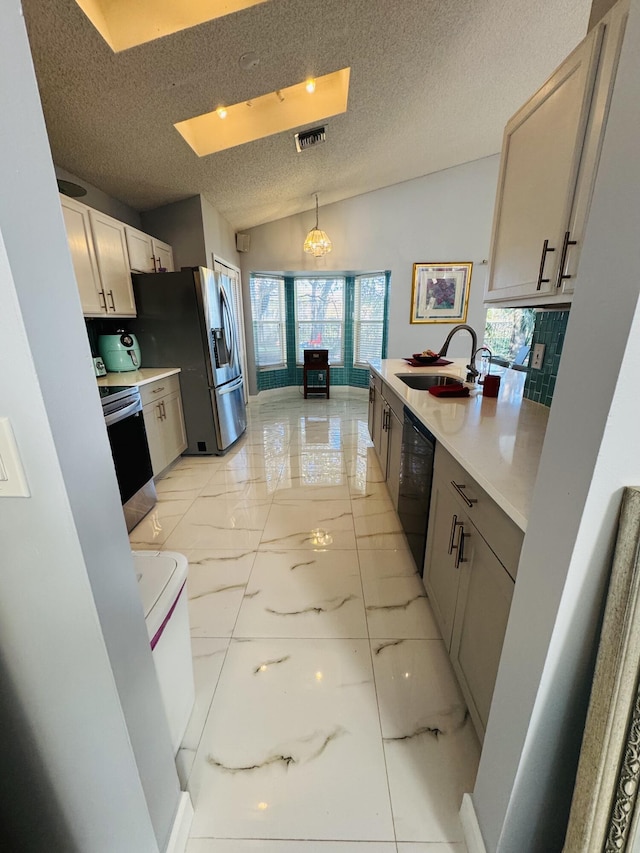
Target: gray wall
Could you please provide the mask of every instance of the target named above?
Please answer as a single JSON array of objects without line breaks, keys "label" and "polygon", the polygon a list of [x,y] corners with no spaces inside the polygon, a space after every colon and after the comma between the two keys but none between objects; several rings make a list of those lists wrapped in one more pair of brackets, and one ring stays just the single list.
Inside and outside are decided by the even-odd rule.
[{"label": "gray wall", "polygon": [[183,266],[193,266],[206,265],[207,256],[203,228],[200,196],[194,196],[184,200],[166,205],[150,211],[146,211],[141,214],[142,230],[170,244],[173,249],[175,270],[179,270]]},{"label": "gray wall", "polygon": [[239,256],[235,246],[235,232],[227,221],[204,196],[201,196],[203,225],[208,267],[213,268],[213,256],[222,259],[235,266],[239,267],[240,263]]},{"label": "gray wall", "polygon": [[137,228],[141,227],[140,215],[137,211],[120,201],[108,195],[93,185],[58,166],[54,166],[56,177],[79,185],[87,189],[87,194],[77,200],[112,217]]},{"label": "gray wall", "polygon": [[[623,487],[640,483],[640,456],[637,451],[640,408],[635,390],[640,359],[640,295],[638,229],[640,218],[640,171],[636,163],[640,139],[640,0],[632,2],[587,230],[585,236],[572,307],[524,545],[496,688],[473,799],[488,851],[556,851],[562,844],[590,686],[598,631]],[[594,358],[594,347],[606,346],[606,358]]]},{"label": "gray wall", "polygon": [[[33,774],[39,766],[47,779],[34,779],[34,788],[51,788],[53,830],[69,837],[69,844],[58,849],[113,853],[154,853],[165,846],[179,799],[179,786],[148,641],[84,325],[67,244],[50,153],[19,1],[11,0],[0,9],[0,82],[0,116],[11,134],[0,135],[0,233],[8,254],[0,257],[0,414],[11,419],[31,490],[30,498],[0,498],[0,533],[2,564],[2,595],[0,599],[0,665],[4,671],[2,713],[19,722],[22,743],[28,743]],[[12,799],[30,787],[25,784],[7,792]]]},{"label": "gray wall", "polygon": [[200,265],[213,268],[213,256],[221,257],[233,264],[238,265],[234,231],[221,214],[203,197],[199,195],[141,213],[142,229],[172,245],[174,253],[174,264],[176,269],[186,266],[196,266]]},{"label": "gray wall", "polygon": [[[486,313],[483,298],[487,269],[481,262],[488,257],[500,157],[496,155],[320,208],[319,221],[333,241],[333,252],[319,260],[304,253],[302,248],[306,234],[314,226],[315,212],[308,212],[250,229],[250,251],[239,255],[243,277],[245,307],[250,305],[248,290],[250,271],[274,271],[391,270],[388,357],[402,357],[427,348],[439,349],[453,324],[409,324],[413,262],[472,261],[473,267],[467,322],[475,328],[481,342],[484,332]],[[469,356],[471,338],[462,333],[455,338],[449,351],[453,356]],[[255,387],[251,324],[247,321],[250,377]]]}]

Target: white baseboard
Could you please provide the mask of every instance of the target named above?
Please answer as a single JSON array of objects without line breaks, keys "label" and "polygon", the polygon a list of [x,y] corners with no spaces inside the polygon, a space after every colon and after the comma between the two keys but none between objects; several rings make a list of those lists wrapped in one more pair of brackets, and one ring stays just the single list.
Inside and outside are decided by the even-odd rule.
[{"label": "white baseboard", "polygon": [[188,792],[181,792],[180,800],[171,833],[165,853],[185,853],[187,843],[190,829],[194,814],[192,803]]},{"label": "white baseboard", "polygon": [[463,829],[466,845],[469,853],[486,853],[486,849],[470,794],[464,793],[462,803],[459,814]]}]

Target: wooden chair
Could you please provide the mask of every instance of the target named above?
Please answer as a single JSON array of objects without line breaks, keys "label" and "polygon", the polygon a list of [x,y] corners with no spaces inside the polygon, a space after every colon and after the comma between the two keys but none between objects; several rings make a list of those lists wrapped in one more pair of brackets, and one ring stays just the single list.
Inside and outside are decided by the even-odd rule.
[{"label": "wooden chair", "polygon": [[[326,398],[330,399],[330,376],[329,351],[326,349],[304,349],[304,356],[303,372],[304,384],[304,398],[306,399],[309,393],[315,394],[319,393],[326,394]],[[316,374],[320,372],[323,373],[325,380],[324,384],[317,384],[317,376],[316,379],[316,384],[309,385],[309,374]]]}]

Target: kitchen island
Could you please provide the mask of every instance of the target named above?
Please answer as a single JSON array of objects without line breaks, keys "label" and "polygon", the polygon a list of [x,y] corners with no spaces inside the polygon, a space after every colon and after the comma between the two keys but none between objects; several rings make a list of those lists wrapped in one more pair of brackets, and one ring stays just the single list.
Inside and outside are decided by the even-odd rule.
[{"label": "kitchen island", "polygon": [[[467,359],[456,359],[444,367],[411,367],[403,360],[386,360],[372,363],[369,402],[369,427],[391,500],[398,511],[403,528],[479,738],[483,740],[500,659],[549,411],[546,407],[522,398],[525,372],[502,369],[498,398],[483,397],[482,386],[470,386],[469,397],[440,397],[409,387],[400,377],[404,375],[445,375],[464,382]],[[422,424],[430,434],[423,440],[416,437]],[[406,416],[405,407],[419,420],[416,426]]]},{"label": "kitchen island", "polygon": [[[371,369],[434,435],[436,439],[471,476],[522,531],[526,531],[531,501],[549,413],[549,408],[522,398],[525,372],[506,369],[502,374],[498,398],[484,397],[478,385],[467,398],[439,398],[423,390],[412,389],[398,378],[398,374],[431,374],[448,375],[464,381],[468,359],[460,358],[443,367],[412,367],[402,359],[389,359],[369,362]],[[499,372],[494,365],[492,372]]]}]

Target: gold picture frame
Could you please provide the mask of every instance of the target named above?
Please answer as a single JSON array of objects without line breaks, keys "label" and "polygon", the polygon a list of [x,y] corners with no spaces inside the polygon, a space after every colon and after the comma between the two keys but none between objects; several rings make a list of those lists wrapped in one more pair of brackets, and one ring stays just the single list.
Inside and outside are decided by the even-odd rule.
[{"label": "gold picture frame", "polygon": [[414,324],[427,323],[464,323],[466,319],[473,264],[469,262],[443,263],[432,263],[422,262],[413,264],[413,270],[410,323]]}]

